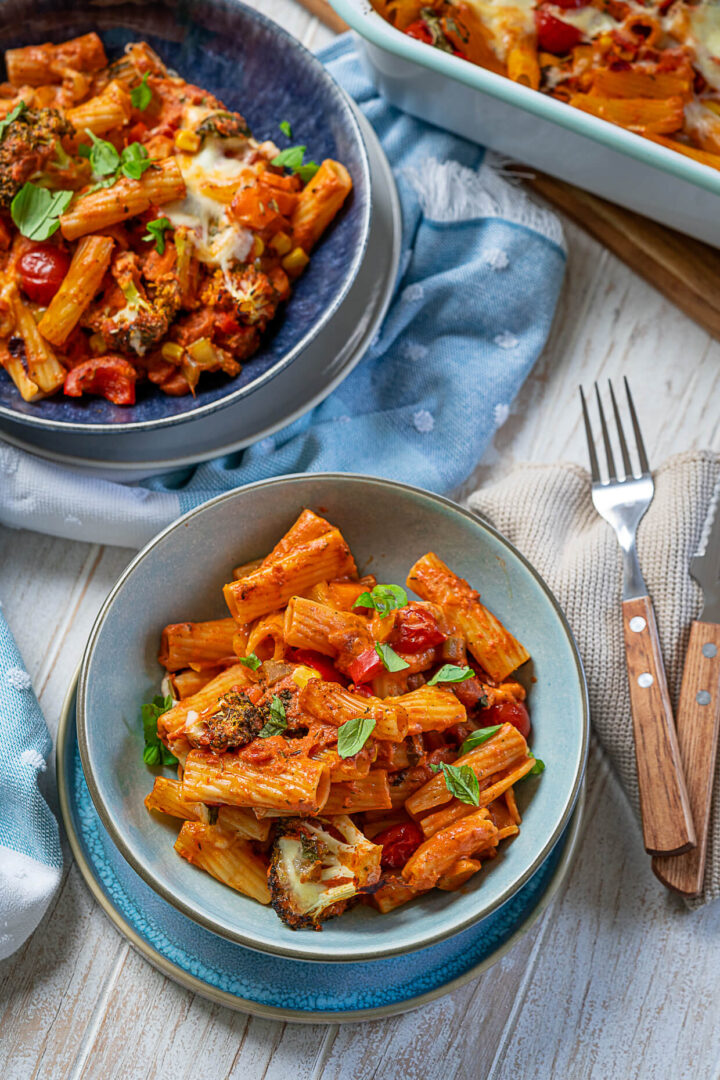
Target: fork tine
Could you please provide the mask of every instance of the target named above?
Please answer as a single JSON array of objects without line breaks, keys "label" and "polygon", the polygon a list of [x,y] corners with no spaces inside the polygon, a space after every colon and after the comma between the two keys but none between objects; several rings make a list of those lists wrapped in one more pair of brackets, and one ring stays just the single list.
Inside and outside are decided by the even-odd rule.
[{"label": "fork tine", "polygon": [[586,435],[591,469],[591,477],[593,482],[600,482],[600,477],[598,461],[595,449],[594,440],[585,398],[582,386],[579,387]]},{"label": "fork tine", "polygon": [[597,383],[595,383],[595,389],[597,402],[606,454],[607,459],[608,479],[612,481],[617,479],[613,454],[608,431],[598,387]]},{"label": "fork tine", "polygon": [[624,377],[624,381],[627,398],[638,451],[641,469],[644,473],[649,473],[650,469],[638,420],[628,382],[627,377]]},{"label": "fork tine", "polygon": [[633,471],[619,411],[611,380],[607,379],[614,413],[625,473],[627,479],[633,475]]}]

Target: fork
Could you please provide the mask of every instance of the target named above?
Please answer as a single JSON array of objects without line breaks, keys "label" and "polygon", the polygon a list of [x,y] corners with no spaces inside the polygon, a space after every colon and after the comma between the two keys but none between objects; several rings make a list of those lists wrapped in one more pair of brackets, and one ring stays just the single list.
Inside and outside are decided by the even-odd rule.
[{"label": "fork", "polygon": [[695,831],[683,774],[653,605],[641,572],[636,549],[637,527],[653,499],[654,484],[627,378],[624,382],[639,468],[633,468],[613,386],[609,379],[609,391],[623,466],[622,475],[618,476],[609,432],[597,383],[595,391],[606,460],[607,479],[602,479],[585,394],[579,387],[591,469],[593,505],[614,530],[623,554],[622,612],[644,842],[647,853],[654,855],[680,854],[696,846]]}]

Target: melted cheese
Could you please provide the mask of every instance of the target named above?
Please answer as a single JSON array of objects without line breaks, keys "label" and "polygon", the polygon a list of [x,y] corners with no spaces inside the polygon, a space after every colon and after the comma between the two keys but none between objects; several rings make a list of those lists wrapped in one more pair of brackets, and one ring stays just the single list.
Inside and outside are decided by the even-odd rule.
[{"label": "melted cheese", "polygon": [[611,31],[619,25],[612,17],[592,6],[588,6],[580,9],[573,9],[553,8],[549,9],[552,15],[559,20],[576,28],[588,39],[593,39],[601,34]]},{"label": "melted cheese", "polygon": [[695,49],[695,65],[709,84],[715,89],[720,89],[720,6],[716,0],[705,0],[696,7],[690,9],[690,29]]},{"label": "melted cheese", "polygon": [[473,8],[491,34],[491,46],[500,60],[505,61],[510,47],[520,37],[532,36],[535,32],[534,11],[537,0],[515,0],[509,4],[506,0],[468,0],[469,5]]}]

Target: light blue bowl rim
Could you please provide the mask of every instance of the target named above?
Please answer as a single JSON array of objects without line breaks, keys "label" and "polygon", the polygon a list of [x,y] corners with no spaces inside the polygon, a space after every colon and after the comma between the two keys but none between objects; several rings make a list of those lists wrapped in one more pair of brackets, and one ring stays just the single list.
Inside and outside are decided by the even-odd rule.
[{"label": "light blue bowl rim", "polygon": [[239,399],[248,397],[282,372],[306,349],[328,323],[345,299],[355,279],[367,249],[372,215],[371,176],[366,142],[347,94],[336,82],[318,58],[305,47],[300,41],[272,19],[238,0],[232,0],[234,6],[249,19],[255,19],[267,29],[284,38],[291,48],[300,54],[305,64],[311,66],[325,83],[328,95],[333,97],[343,117],[344,124],[358,146],[362,177],[362,187],[366,194],[361,227],[362,240],[348,269],[342,288],[327,309],[303,337],[263,374],[244,386],[229,392],[217,400],[184,413],[150,420],[111,424],[53,420],[17,412],[0,403],[0,415],[17,423],[32,427],[95,435],[123,433],[174,426],[209,415],[230,406]]},{"label": "light blue bowl rim", "polygon": [[[528,112],[536,115],[649,166],[688,182],[720,196],[720,172],[641,136],[598,118],[463,59],[428,46],[396,29],[371,7],[368,0],[361,0],[365,10],[359,11],[357,0],[329,0],[331,5],[353,30],[376,46]],[[521,158],[521,146],[517,151]]]},{"label": "light blue bowl rim", "polygon": [[[552,850],[565,828],[575,806],[585,773],[589,743],[589,702],[587,684],[577,644],[563,611],[554,595],[539,573],[518,549],[487,521],[451,500],[421,488],[385,478],[353,473],[318,472],[289,474],[243,485],[207,501],[187,512],[157,534],[129,563],[108,595],[95,620],[81,661],[77,697],[76,723],[81,760],[89,792],[103,825],[124,858],[152,889],[184,914],[220,936],[229,937],[227,929],[210,916],[198,912],[157,881],[151,869],[135,856],[103,799],[95,779],[87,732],[88,671],[96,641],[115,598],[135,569],[168,534],[183,527],[194,517],[245,492],[306,480],[351,483],[381,487],[420,496],[456,513],[490,535],[522,564],[548,599],[568,641],[575,664],[582,709],[582,729],[578,766],[563,813],[549,837],[528,867],[482,915],[486,916],[500,907],[536,872]],[[308,955],[301,945],[298,949],[257,942],[236,931],[230,939],[249,948],[311,962],[353,963],[358,960],[351,954],[320,959]],[[433,932],[416,943],[412,950],[423,948],[459,933],[477,921],[477,915],[469,915],[464,921]],[[404,946],[375,953],[377,957],[397,955],[408,951]]]}]

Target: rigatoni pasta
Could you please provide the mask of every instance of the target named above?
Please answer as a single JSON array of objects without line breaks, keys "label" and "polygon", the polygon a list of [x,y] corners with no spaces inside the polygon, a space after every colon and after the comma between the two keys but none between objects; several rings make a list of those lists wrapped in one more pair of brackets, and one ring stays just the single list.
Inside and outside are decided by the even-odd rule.
[{"label": "rigatoni pasta", "polygon": [[145,802],[149,809],[184,821],[175,849],[183,858],[245,894],[271,904],[289,927],[320,929],[322,922],[361,900],[386,913],[432,888],[457,889],[494,858],[499,844],[519,834],[521,821],[514,788],[527,774],[542,769],[527,747],[530,725],[522,682],[507,677],[529,657],[526,649],[480,601],[479,594],[432,553],[420,558],[407,578],[424,600],[410,600],[404,587],[379,583],[372,574],[361,578],[342,533],[323,517],[305,509],[271,552],[229,572],[224,594],[232,616],[204,622],[172,622],[162,633],[159,657],[173,694],[143,708],[151,761],[178,757],[178,779],[159,776]]}]

